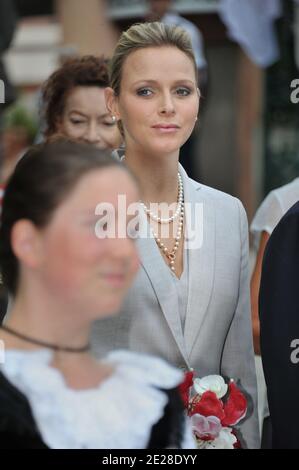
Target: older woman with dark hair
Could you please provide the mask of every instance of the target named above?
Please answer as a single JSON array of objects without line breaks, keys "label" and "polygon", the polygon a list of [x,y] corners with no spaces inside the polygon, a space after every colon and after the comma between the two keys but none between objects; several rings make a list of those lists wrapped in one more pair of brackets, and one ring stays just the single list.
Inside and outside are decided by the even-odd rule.
[{"label": "older woman with dark hair", "polygon": [[45,131],[45,137],[48,138],[57,133],[70,138],[94,145],[99,148],[112,150],[116,149],[121,145],[122,137],[118,130],[116,121],[112,119],[106,107],[105,101],[104,90],[109,84],[108,69],[108,61],[102,57],[98,58],[93,56],[84,56],[79,58],[68,59],[59,69],[54,72],[44,84],[42,92],[42,100],[44,109]]}]

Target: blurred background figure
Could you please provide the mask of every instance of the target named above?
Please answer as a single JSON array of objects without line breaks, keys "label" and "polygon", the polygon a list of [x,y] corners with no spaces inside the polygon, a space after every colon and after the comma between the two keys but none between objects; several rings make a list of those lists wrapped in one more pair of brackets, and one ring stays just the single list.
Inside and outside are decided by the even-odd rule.
[{"label": "blurred background figure", "polygon": [[295,178],[292,182],[277,189],[271,191],[258,209],[251,225],[251,231],[254,237],[254,246],[257,252],[255,267],[252,275],[251,284],[252,317],[253,323],[254,342],[256,354],[260,354],[260,343],[259,338],[260,334],[258,304],[258,299],[261,276],[262,263],[266,245],[274,229],[284,215],[299,199],[299,178]]},{"label": "blurred background figure", "polygon": [[14,1],[10,0],[0,0],[0,79],[3,80],[5,88],[5,99],[3,105],[0,101],[0,125],[1,123],[1,115],[4,107],[9,105],[13,103],[16,98],[16,91],[9,78],[4,64],[2,58],[3,53],[8,49],[12,41],[14,34],[17,22],[17,14],[15,6]]},{"label": "blurred background figure", "polygon": [[[181,26],[189,35],[191,40],[198,72],[198,85],[201,95],[200,116],[202,113],[203,105],[207,97],[208,75],[208,69],[204,49],[203,37],[197,26],[173,10],[173,0],[147,0],[148,10],[145,20],[150,21],[159,21],[165,24]],[[195,158],[198,162],[200,158],[198,151],[195,155],[195,144],[198,137],[196,127],[190,137],[181,149],[180,157],[180,161],[189,176],[194,179],[199,179],[200,176],[198,171],[195,170],[201,166],[194,163]]]},{"label": "blurred background figure", "polygon": [[[17,22],[17,12],[13,1],[9,0],[0,0],[0,79],[3,83],[3,96],[0,97],[0,134],[3,123],[3,113],[6,107],[12,104],[16,98],[16,92],[14,87],[9,79],[2,57],[4,52],[7,50],[11,43],[13,38]],[[1,148],[0,153],[0,174],[3,173],[3,151]],[[3,189],[1,184],[2,176],[0,182],[0,206],[3,195]],[[0,145],[5,146],[5,143],[0,141]],[[0,324],[1,322],[1,307],[0,309]]]},{"label": "blurred background figure", "polygon": [[[1,147],[1,156],[2,164],[0,180],[0,212],[2,205],[2,201],[6,184],[11,175],[12,174],[17,163],[22,157],[28,148],[33,143],[37,130],[37,123],[32,113],[21,103],[16,103],[5,109],[2,118]],[[7,310],[8,298],[6,290],[2,284],[0,284],[0,324]]]},{"label": "blurred background figure", "polygon": [[37,130],[37,123],[35,119],[25,107],[21,104],[15,104],[7,108],[3,114],[2,133],[2,148],[3,162],[1,174],[1,185],[5,185],[13,171],[16,164],[28,148],[33,143]]}]

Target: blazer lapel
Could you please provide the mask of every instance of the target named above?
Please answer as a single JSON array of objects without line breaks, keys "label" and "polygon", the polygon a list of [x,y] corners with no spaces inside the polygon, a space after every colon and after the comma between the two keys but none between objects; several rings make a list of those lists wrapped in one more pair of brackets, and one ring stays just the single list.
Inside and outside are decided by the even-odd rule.
[{"label": "blazer lapel", "polygon": [[[137,246],[139,251],[140,261],[143,268],[147,274],[156,295],[162,311],[165,317],[173,336],[186,363],[188,366],[188,358],[178,308],[178,296],[170,275],[165,277],[165,263],[153,238],[146,237],[137,238]],[[143,227],[148,227],[145,215],[142,215],[142,223]]]},{"label": "blazer lapel", "polygon": [[[184,337],[189,358],[207,311],[213,287],[215,263],[215,208],[212,200],[206,196],[200,185],[189,179],[184,170],[180,169],[183,178],[185,191],[185,203],[192,203],[187,205],[186,216],[186,225],[187,245],[189,249],[189,278],[188,299],[187,314],[185,324]],[[190,241],[190,236],[192,232],[196,231],[196,241]]]}]

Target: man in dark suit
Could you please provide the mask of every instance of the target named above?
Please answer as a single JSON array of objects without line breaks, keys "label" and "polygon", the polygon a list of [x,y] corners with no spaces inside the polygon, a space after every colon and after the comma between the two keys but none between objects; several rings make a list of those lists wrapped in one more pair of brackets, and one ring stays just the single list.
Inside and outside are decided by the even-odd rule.
[{"label": "man in dark suit", "polygon": [[261,350],[267,389],[273,436],[273,448],[299,449],[299,201],[286,213],[273,232],[268,242],[264,256],[259,301],[259,307],[261,327]]}]

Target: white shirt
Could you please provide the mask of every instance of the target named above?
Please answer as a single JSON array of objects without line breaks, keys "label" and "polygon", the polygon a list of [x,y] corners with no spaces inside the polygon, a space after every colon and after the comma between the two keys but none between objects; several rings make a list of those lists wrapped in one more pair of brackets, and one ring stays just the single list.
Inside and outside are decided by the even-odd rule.
[{"label": "white shirt", "polygon": [[260,242],[260,236],[263,231],[265,231],[270,235],[278,223],[285,214],[299,199],[299,178],[296,178],[291,182],[281,187],[270,192],[258,209],[251,224],[250,230],[254,236],[254,240],[253,240],[255,249],[257,250]]},{"label": "white shirt", "polygon": [[172,279],[175,284],[175,288],[177,292],[178,300],[179,312],[181,323],[183,333],[184,332],[186,316],[187,316],[188,293],[189,281],[189,255],[188,250],[184,247],[184,262],[183,271],[181,277],[178,279],[175,274],[172,273],[168,267],[169,272],[172,277]]},{"label": "white shirt", "polygon": [[[55,449],[80,449],[84,448],[97,449],[137,449],[146,447],[154,424],[162,417],[168,399],[166,394],[159,389],[172,389],[184,380],[181,372],[160,359],[126,351],[116,351],[108,355],[103,362],[115,368],[114,373],[97,387],[91,389],[77,390],[69,388],[66,384],[63,376],[58,369],[51,367],[52,351],[41,349],[33,351],[7,350],[5,354],[5,362],[1,365],[0,370],[12,384],[24,394],[28,400],[35,420],[43,440],[48,447]],[[194,440],[187,424],[183,442],[183,448],[195,448]]]},{"label": "white shirt", "polygon": [[275,20],[282,15],[282,4],[281,0],[221,0],[219,3],[219,14],[221,19],[227,28],[229,37],[239,43],[251,59],[254,62],[261,67],[267,67],[279,59],[279,48],[275,26]]}]

